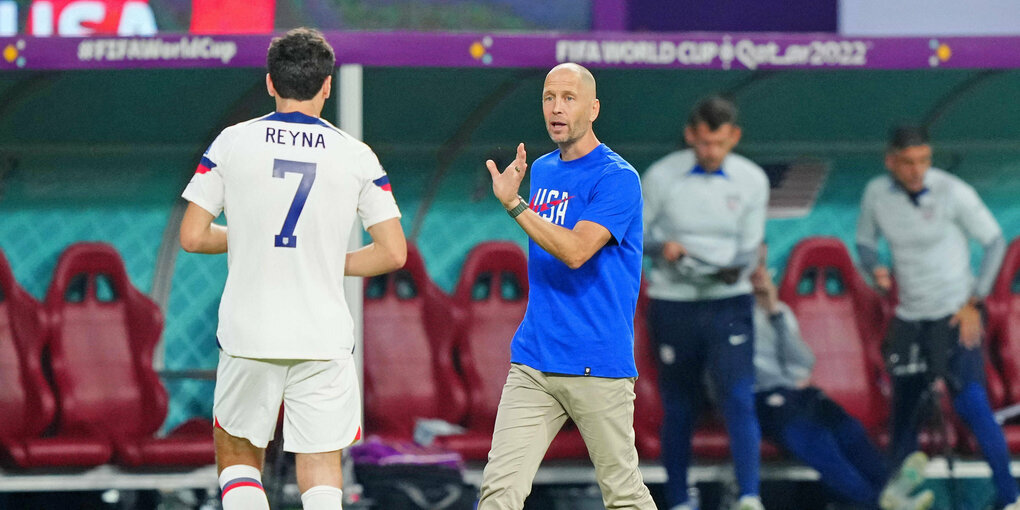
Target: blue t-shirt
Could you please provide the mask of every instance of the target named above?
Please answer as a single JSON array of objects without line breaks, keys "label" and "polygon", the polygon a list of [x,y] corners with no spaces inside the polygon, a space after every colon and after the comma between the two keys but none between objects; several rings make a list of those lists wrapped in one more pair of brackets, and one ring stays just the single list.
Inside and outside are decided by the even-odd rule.
[{"label": "blue t-shirt", "polygon": [[548,221],[571,230],[581,220],[591,221],[605,227],[613,237],[578,269],[572,270],[533,241],[529,241],[529,300],[525,316],[514,337],[511,347],[512,361],[544,372],[617,378],[637,376],[633,353],[634,319],[642,266],[642,198],[639,175],[631,165],[605,145],[601,144],[587,155],[572,161],[561,161],[559,149],[543,156],[532,163],[530,207]]}]

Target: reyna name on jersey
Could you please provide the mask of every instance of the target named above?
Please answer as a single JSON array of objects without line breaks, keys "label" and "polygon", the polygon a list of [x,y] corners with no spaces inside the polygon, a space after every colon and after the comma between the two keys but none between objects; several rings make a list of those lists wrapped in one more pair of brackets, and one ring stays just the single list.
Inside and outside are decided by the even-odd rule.
[{"label": "reyna name on jersey", "polygon": [[289,145],[313,148],[326,148],[324,137],[322,133],[313,133],[302,131],[296,131],[273,127],[266,127],[265,142],[283,145],[291,144]]}]

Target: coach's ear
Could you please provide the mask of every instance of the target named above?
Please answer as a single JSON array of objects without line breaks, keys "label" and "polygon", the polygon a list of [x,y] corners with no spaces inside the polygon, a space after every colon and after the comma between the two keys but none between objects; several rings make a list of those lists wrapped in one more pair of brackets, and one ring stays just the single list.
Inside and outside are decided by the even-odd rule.
[{"label": "coach's ear", "polygon": [[324,81],[320,93],[323,94],[323,99],[328,99],[330,96],[332,88],[332,75],[328,75]]},{"label": "coach's ear", "polygon": [[276,91],[269,73],[266,73],[266,85],[268,93],[271,97],[276,97]]}]

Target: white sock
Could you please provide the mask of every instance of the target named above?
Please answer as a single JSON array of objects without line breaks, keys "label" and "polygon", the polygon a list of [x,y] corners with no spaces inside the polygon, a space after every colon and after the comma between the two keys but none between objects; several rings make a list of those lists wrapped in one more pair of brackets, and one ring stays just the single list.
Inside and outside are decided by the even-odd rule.
[{"label": "white sock", "polygon": [[310,488],[301,495],[302,504],[304,510],[341,510],[342,506],[342,490],[336,487],[324,485],[321,485]]},{"label": "white sock", "polygon": [[223,510],[269,510],[269,504],[262,484],[260,471],[253,466],[238,464],[224,468],[219,477]]}]

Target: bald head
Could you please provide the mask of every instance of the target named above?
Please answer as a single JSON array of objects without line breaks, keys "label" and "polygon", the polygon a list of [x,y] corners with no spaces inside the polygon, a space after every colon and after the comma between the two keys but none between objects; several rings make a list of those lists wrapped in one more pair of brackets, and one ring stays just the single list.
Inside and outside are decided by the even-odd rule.
[{"label": "bald head", "polygon": [[581,88],[580,93],[590,94],[591,99],[596,97],[596,83],[594,77],[590,71],[584,67],[575,63],[568,62],[560,64],[551,69],[547,75],[546,79],[547,83],[555,74],[570,73],[577,77]]},{"label": "bald head", "polygon": [[[574,63],[563,63],[550,70],[545,79],[542,98],[543,109],[548,131],[553,141],[559,145],[562,151],[575,148],[590,149],[599,144],[592,131],[592,124],[598,116],[600,105],[596,95],[596,87],[594,77],[587,69]],[[588,152],[582,151],[582,155]]]}]

